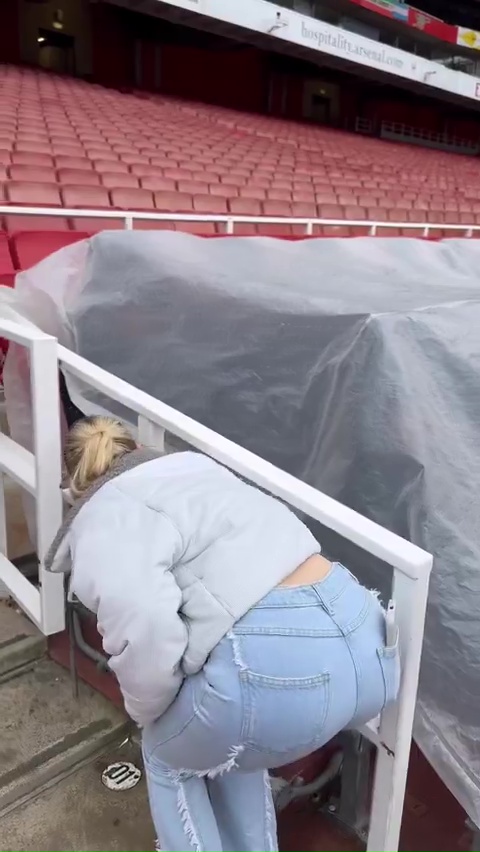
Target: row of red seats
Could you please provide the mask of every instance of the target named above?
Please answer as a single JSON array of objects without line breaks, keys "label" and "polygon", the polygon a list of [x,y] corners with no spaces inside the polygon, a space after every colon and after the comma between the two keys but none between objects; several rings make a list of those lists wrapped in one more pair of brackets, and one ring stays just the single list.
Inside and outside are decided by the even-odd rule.
[{"label": "row of red seats", "polygon": [[[480,203],[472,206],[477,209],[466,212],[439,209],[420,209],[392,206],[380,206],[362,207],[354,204],[343,206],[335,204],[310,202],[260,201],[253,198],[237,198],[227,199],[207,194],[191,195],[179,192],[173,193],[166,191],[153,193],[139,189],[117,189],[110,192],[100,187],[64,187],[60,196],[56,187],[32,183],[33,192],[38,191],[37,195],[30,193],[28,185],[20,184],[17,205],[73,209],[141,211],[172,214],[172,220],[179,213],[219,216],[288,217],[387,222],[399,222],[474,225],[480,223]],[[86,225],[83,217],[48,217],[40,219],[32,215],[21,215],[5,213],[3,227],[8,231],[37,229],[42,226],[57,230],[99,230],[106,227],[123,227],[122,220],[90,219]],[[141,229],[155,229],[163,226],[158,220],[139,220],[135,226]],[[213,223],[208,223],[195,229],[201,231],[203,226],[210,232],[216,229]],[[25,203],[24,188],[29,201]]]},{"label": "row of red seats", "polygon": [[[13,286],[15,276],[18,271],[27,269],[39,262],[50,254],[62,248],[92,235],[87,231],[40,231],[19,231],[9,235],[0,231],[0,284]],[[304,236],[304,228],[290,226],[253,224],[254,225],[237,225],[234,232],[238,235],[260,235],[282,237],[295,236],[300,237]],[[315,227],[313,236],[326,236],[341,237],[364,236],[368,234],[368,229],[343,225]],[[173,229],[177,228],[181,230],[206,236],[212,236],[224,233],[218,228],[202,224],[191,228],[187,222],[176,225],[168,225]],[[379,227],[377,231],[377,237],[388,236],[423,237],[423,230],[398,228],[387,229]],[[436,239],[454,237],[456,233],[446,230],[437,229],[429,232],[429,237]],[[474,237],[480,236],[480,233],[473,233]]]}]

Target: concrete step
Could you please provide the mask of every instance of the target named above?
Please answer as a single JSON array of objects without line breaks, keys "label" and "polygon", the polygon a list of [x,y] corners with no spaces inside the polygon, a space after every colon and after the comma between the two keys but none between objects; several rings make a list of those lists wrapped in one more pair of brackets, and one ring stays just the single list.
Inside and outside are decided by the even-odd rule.
[{"label": "concrete step", "polygon": [[30,666],[44,655],[46,651],[46,639],[26,617],[10,606],[5,600],[0,600],[0,683],[20,669]]},{"label": "concrete step", "polygon": [[79,696],[74,698],[70,674],[50,660],[44,659],[0,684],[0,837],[2,815],[38,795],[41,791],[96,755],[113,742],[120,742],[130,728],[125,715],[100,695],[83,684],[79,684]]},{"label": "concrete step", "polygon": [[115,792],[109,790],[102,784],[101,777],[103,770],[111,763],[118,761],[129,761],[140,767],[142,766],[140,750],[129,742],[119,747],[115,745],[101,755],[21,807],[0,818],[0,851],[7,852],[22,850],[26,852],[78,852],[95,852],[99,850],[129,850],[133,852],[154,851],[154,833],[149,813],[146,787],[144,777],[137,786],[127,791]]}]

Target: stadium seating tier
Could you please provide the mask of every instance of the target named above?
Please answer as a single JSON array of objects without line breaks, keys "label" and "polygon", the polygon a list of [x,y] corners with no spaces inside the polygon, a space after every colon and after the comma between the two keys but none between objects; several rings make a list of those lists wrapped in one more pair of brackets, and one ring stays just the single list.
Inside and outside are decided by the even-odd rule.
[{"label": "stadium seating tier", "polygon": [[[75,79],[56,76],[45,72],[0,65],[0,205],[10,205],[205,214],[321,218],[474,225],[480,222],[480,175],[476,159],[379,140],[309,124],[304,124],[159,96],[125,94]],[[107,227],[123,227],[120,220],[5,215],[0,223],[0,281],[8,282],[14,270],[48,253],[47,246],[58,246]],[[299,227],[266,224],[237,225],[236,234],[300,235]],[[216,234],[224,230],[214,224],[174,222],[170,225],[145,221],[134,226],[144,228],[173,227],[193,233]],[[316,228],[314,234],[350,236],[360,232],[346,226]],[[396,236],[404,232],[399,228],[387,232]],[[45,231],[56,233],[46,240]]]}]

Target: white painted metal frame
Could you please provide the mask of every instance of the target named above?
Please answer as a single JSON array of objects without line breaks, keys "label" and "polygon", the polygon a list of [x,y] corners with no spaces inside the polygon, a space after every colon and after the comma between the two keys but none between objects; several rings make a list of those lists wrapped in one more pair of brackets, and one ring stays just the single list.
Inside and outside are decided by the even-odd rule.
[{"label": "white painted metal frame", "polygon": [[450,232],[454,236],[461,236],[469,238],[480,231],[480,225],[473,224],[456,224],[417,222],[389,222],[369,220],[334,219],[302,217],[260,216],[244,216],[188,213],[165,213],[141,211],[133,211],[63,208],[33,207],[23,207],[13,206],[0,206],[0,215],[36,216],[110,219],[123,221],[125,229],[132,230],[136,221],[156,221],[163,223],[214,223],[224,226],[224,234],[235,235],[235,226],[241,224],[299,226],[304,228],[304,236],[311,236],[315,226],[353,227],[365,230],[365,235],[376,236],[379,229],[390,230],[421,231],[423,237],[427,237],[434,231]]},{"label": "white painted metal frame", "polygon": [[[6,435],[0,433],[0,583],[46,636],[64,629],[63,578],[44,571],[43,562],[48,548],[62,521],[60,413],[58,383],[57,340],[32,326],[25,326],[1,318],[0,323],[0,336],[28,348],[30,361],[34,452],[30,453]],[[40,585],[38,589],[8,560],[7,527],[5,513],[4,475],[10,477],[35,498],[36,547],[40,565],[39,572]]]},{"label": "white painted metal frame", "polygon": [[422,645],[429,578],[433,558],[415,546],[386,530],[181,413],[87,361],[59,345],[59,360],[65,371],[108,397],[121,403],[137,415],[140,441],[163,448],[165,431],[172,433],[323,524],[393,567],[393,597],[396,602],[403,670],[401,690],[398,702],[361,731],[374,743],[378,750],[367,852],[397,852],[411,741]]}]

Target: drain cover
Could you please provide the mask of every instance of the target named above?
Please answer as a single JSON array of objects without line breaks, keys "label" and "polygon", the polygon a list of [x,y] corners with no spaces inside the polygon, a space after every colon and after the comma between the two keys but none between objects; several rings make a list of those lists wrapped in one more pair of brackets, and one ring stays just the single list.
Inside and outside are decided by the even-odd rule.
[{"label": "drain cover", "polygon": [[116,762],[108,766],[102,774],[102,782],[109,790],[116,791],[123,791],[131,789],[137,785],[141,778],[142,774],[140,769],[130,762]]}]

